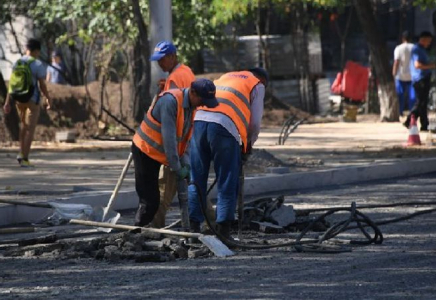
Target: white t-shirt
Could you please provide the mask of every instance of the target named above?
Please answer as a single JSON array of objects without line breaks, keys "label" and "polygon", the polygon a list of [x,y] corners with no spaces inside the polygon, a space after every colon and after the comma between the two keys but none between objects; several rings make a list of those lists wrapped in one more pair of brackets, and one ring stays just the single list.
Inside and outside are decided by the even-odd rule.
[{"label": "white t-shirt", "polygon": [[412,43],[402,43],[395,48],[394,53],[394,60],[399,60],[398,69],[396,76],[395,76],[397,80],[404,81],[411,81],[411,77],[409,65],[410,62],[411,52],[413,45]]},{"label": "white t-shirt", "polygon": [[[250,96],[251,100],[250,110],[251,114],[249,125],[249,129],[247,133],[247,137],[250,142],[251,140],[251,145],[254,145],[255,141],[257,140],[259,135],[264,106],[265,89],[265,85],[258,83],[253,89]],[[241,145],[242,143],[238,130],[234,122],[228,117],[224,114],[200,110],[197,111],[195,116],[194,121],[203,121],[215,123],[219,124],[225,128],[229,133],[233,135],[237,142]]]}]

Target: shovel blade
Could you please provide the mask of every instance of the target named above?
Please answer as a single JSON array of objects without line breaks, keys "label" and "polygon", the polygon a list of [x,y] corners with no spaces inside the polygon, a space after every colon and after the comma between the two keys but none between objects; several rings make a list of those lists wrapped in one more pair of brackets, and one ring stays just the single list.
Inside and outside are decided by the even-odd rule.
[{"label": "shovel blade", "polygon": [[[115,225],[120,217],[120,213],[110,210],[108,211],[106,216],[103,221],[104,208],[100,207],[93,207],[87,204],[77,204],[61,203],[51,202],[49,203],[54,209],[54,213],[52,218],[65,219],[67,220],[72,219],[77,219],[90,221],[103,222]],[[111,232],[112,228],[100,228],[99,226],[98,230],[105,232]]]},{"label": "shovel blade", "polygon": [[211,235],[200,235],[199,240],[206,246],[218,257],[223,257],[232,256],[236,254],[228,248],[224,243],[216,237]]},{"label": "shovel blade", "polygon": [[[107,211],[106,216],[104,216],[105,208],[101,207],[94,207],[93,213],[88,219],[89,221],[102,222],[114,225],[116,224],[120,217],[120,215],[118,212],[111,210]],[[112,231],[112,228],[108,228],[98,227],[97,229],[104,232],[108,233]]]}]

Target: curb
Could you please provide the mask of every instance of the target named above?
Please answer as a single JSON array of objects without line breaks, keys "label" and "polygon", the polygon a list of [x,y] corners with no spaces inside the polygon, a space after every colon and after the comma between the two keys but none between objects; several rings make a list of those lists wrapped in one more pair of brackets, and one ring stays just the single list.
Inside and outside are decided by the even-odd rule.
[{"label": "curb", "polygon": [[[247,198],[261,195],[276,194],[294,190],[298,190],[341,185],[345,184],[358,183],[376,180],[382,180],[403,177],[413,176],[436,172],[436,158],[427,158],[423,159],[399,160],[392,162],[375,164],[371,165],[346,167],[309,172],[305,172],[282,174],[276,174],[254,177],[249,177],[245,179],[244,188],[244,194]],[[216,187],[211,192],[209,197],[216,198]]]},{"label": "curb", "polygon": [[[397,160],[393,162],[362,166],[347,167],[309,172],[305,172],[282,174],[270,174],[253,177],[246,177],[244,185],[244,195],[248,198],[283,193],[289,191],[340,185],[346,184],[366,182],[376,180],[382,180],[426,174],[436,172],[436,158],[427,158],[423,159]],[[2,205],[0,208],[0,226],[17,223],[28,222],[39,220],[45,217],[51,213],[51,209],[9,205]],[[102,191],[100,192],[87,192],[77,193],[73,196],[69,197],[58,198],[51,200],[57,202],[90,204],[92,206],[106,206],[112,191]],[[114,210],[132,209],[137,207],[138,203],[138,199],[135,190],[124,190],[119,192],[114,208]],[[216,199],[217,191],[216,187],[209,193],[209,198]]]}]

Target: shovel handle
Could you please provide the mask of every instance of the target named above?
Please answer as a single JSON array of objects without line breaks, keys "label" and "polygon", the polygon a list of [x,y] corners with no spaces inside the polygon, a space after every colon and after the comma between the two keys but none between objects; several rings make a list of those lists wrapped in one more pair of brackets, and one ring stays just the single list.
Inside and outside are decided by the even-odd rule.
[{"label": "shovel handle", "polygon": [[120,188],[128,170],[133,158],[132,153],[130,153],[120,176],[113,192],[107,206],[105,207],[103,215],[102,221],[104,221],[108,213],[112,208],[114,204]]},{"label": "shovel handle", "polygon": [[237,208],[238,216],[238,238],[241,242],[242,238],[242,231],[243,217],[244,199],[244,177],[245,177],[243,164],[241,164],[240,169],[239,179],[238,200],[238,210]]},{"label": "shovel handle", "polygon": [[126,225],[112,224],[101,222],[88,221],[76,219],[71,219],[69,224],[76,224],[89,226],[109,228],[115,229],[126,230],[131,230],[140,229],[145,232],[159,233],[168,236],[180,236],[188,238],[198,238],[203,235],[199,233],[194,233],[177,231],[161,229],[149,228],[145,228],[143,227]]}]

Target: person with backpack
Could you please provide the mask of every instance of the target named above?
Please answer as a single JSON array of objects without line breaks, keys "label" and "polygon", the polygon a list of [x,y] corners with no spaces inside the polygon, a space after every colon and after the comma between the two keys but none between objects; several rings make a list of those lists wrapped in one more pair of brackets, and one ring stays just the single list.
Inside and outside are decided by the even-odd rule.
[{"label": "person with backpack", "polygon": [[8,94],[4,106],[4,111],[7,115],[11,110],[11,105],[15,102],[21,123],[20,132],[20,152],[17,156],[17,160],[21,167],[34,167],[29,160],[29,155],[35,129],[39,118],[41,101],[41,91],[46,98],[44,105],[47,110],[51,108],[51,99],[47,89],[45,81],[46,77],[46,68],[42,62],[38,59],[41,49],[41,43],[37,40],[32,38],[27,41],[25,55],[14,64],[11,76],[9,81]]}]

